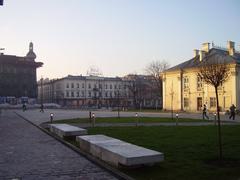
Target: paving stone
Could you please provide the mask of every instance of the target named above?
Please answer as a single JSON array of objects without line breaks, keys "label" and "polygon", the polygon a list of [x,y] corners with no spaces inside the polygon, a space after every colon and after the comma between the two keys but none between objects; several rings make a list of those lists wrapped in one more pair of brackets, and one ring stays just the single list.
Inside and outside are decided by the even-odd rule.
[{"label": "paving stone", "polygon": [[52,179],[50,180],[61,179],[67,180],[70,179],[79,179],[80,176],[83,179],[97,179],[100,177],[111,180],[118,179],[105,170],[89,161],[84,157],[75,152],[29,123],[20,118],[11,111],[4,111],[0,118],[0,179],[8,179],[19,178],[25,180]]}]

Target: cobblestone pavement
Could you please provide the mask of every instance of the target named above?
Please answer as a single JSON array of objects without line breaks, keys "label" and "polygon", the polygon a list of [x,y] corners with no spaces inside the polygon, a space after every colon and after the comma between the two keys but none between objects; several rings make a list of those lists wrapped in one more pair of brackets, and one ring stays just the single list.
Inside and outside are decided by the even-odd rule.
[{"label": "cobblestone pavement", "polygon": [[57,179],[64,180],[74,179],[85,180],[92,180],[96,179],[100,180],[113,179],[117,179],[108,172],[94,164],[88,160],[62,144],[53,138],[49,136],[34,126],[19,117],[12,111],[3,111],[0,117],[0,180],[19,178],[17,179],[31,180],[46,179],[53,180]]}]

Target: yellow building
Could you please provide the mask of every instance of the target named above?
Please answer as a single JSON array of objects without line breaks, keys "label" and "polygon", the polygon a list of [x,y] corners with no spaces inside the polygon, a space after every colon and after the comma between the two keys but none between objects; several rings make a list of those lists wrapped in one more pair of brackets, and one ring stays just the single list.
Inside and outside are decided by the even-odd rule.
[{"label": "yellow building", "polygon": [[163,109],[167,110],[171,110],[196,111],[201,111],[203,104],[207,105],[208,110],[212,111],[216,111],[216,97],[214,87],[205,83],[199,78],[197,74],[201,61],[213,61],[215,56],[221,57],[221,59],[225,62],[230,65],[230,75],[227,81],[218,89],[220,111],[226,111],[233,104],[240,110],[240,52],[235,51],[235,43],[231,41],[227,41],[227,48],[221,48],[209,43],[203,43],[201,50],[194,50],[194,57],[187,61],[173,67],[167,70],[162,73],[163,79]]}]

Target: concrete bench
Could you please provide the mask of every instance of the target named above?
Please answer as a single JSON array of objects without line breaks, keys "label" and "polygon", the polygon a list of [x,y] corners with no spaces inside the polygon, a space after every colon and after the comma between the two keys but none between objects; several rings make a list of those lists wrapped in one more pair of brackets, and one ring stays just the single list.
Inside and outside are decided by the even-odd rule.
[{"label": "concrete bench", "polygon": [[158,162],[164,161],[164,157],[163,153],[151,150],[138,146],[116,139],[103,135],[88,135],[86,136],[78,136],[77,135],[76,140],[79,144],[80,148],[86,152],[87,152],[98,158],[111,164],[117,166],[121,165],[128,166],[134,166],[146,164],[152,164]]},{"label": "concrete bench", "polygon": [[87,130],[82,128],[77,127],[66,124],[52,124],[48,125],[50,126],[50,131],[56,134],[62,138],[66,137],[70,137],[75,136],[85,135],[87,134]]}]

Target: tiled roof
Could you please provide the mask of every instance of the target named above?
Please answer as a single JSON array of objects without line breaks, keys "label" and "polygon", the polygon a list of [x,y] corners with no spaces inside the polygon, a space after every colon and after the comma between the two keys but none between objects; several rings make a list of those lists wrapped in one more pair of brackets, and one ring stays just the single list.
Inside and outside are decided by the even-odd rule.
[{"label": "tiled roof", "polygon": [[232,64],[240,64],[240,53],[235,53],[234,56],[230,56],[228,53],[228,51],[220,49],[214,48],[212,48],[206,55],[203,59],[204,60],[200,61],[200,56],[198,55],[195,57],[189,60],[175,66],[166,70],[165,72],[173,71],[182,69],[191,68],[196,68],[201,66],[202,64],[202,62],[208,61],[209,64],[219,64],[223,63]]}]

